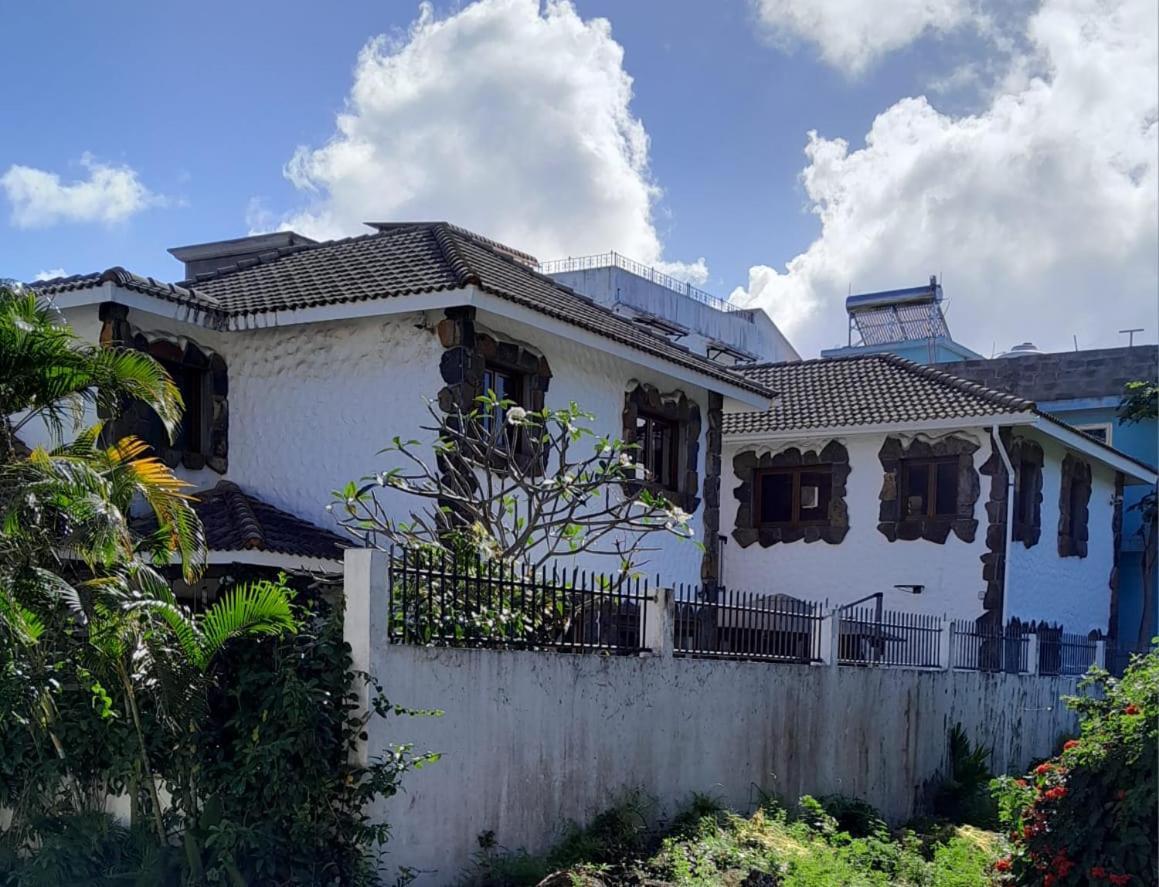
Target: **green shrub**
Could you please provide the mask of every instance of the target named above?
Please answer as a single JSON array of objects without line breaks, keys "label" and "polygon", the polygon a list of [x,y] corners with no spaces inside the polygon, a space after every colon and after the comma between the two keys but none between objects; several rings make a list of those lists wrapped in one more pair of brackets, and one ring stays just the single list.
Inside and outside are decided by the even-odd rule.
[{"label": "green shrub", "polygon": [[1153,883],[1159,860],[1155,836],[1159,828],[1157,772],[1159,753],[1159,656],[1154,652],[1136,660],[1118,682],[1103,671],[1093,671],[1080,686],[1094,688],[1095,694],[1066,701],[1082,718],[1081,737],[1066,743],[1061,754],[1038,765],[1025,779],[1000,778],[993,783],[1001,820],[1015,846],[1012,855],[997,865],[1014,883],[1050,887],[1069,885],[1140,885]]},{"label": "green shrub", "polygon": [[989,765],[991,752],[983,746],[971,744],[961,724],[957,722],[948,734],[949,773],[936,792],[934,799],[934,811],[939,815],[956,823],[991,828],[997,826],[997,809],[987,789],[994,776]]},{"label": "green shrub", "polygon": [[827,814],[836,820],[837,828],[857,838],[888,831],[887,825],[876,808],[862,800],[841,795],[828,795],[821,798],[820,803]]}]

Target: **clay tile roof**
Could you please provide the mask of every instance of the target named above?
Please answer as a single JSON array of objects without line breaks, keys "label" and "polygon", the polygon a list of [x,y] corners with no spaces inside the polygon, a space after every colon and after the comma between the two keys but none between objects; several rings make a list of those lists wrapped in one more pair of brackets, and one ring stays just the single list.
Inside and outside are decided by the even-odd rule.
[{"label": "clay tile roof", "polygon": [[767,397],[772,395],[761,382],[742,377],[731,370],[647,330],[531,268],[514,253],[485,238],[444,222],[379,225],[378,232],[346,239],[282,247],[202,275],[178,285],[215,299],[229,314],[238,316],[351,302],[396,298],[473,286],[491,294],[735,386]]},{"label": "clay tile roof", "polygon": [[344,549],[350,547],[349,540],[266,503],[244,492],[234,482],[223,480],[211,489],[194,494],[193,508],[203,524],[209,551],[257,551],[323,559],[342,560]]},{"label": "clay tile roof", "polygon": [[121,267],[115,266],[102,272],[75,275],[28,283],[27,287],[42,295],[49,296],[79,290],[98,287],[108,283],[130,290],[199,309],[207,313],[220,314],[222,307],[214,297],[180,284],[168,283],[132,273]]},{"label": "clay tile roof", "polygon": [[887,353],[740,367],[737,371],[779,392],[779,400],[767,411],[726,414],[723,427],[726,433],[778,432],[904,422],[981,417],[1022,412],[1034,413],[1034,403]]}]

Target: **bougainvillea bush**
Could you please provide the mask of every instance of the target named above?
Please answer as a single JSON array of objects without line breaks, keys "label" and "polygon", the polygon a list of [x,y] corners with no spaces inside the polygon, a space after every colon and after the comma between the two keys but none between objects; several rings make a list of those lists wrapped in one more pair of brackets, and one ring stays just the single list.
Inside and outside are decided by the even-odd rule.
[{"label": "bougainvillea bush", "polygon": [[1036,766],[1025,778],[1002,777],[993,783],[1003,825],[1008,830],[1014,852],[996,863],[996,871],[1005,882],[1046,887],[1073,885],[1155,885],[1159,861],[1156,836],[1159,829],[1159,794],[1157,764],[1159,757],[1159,654],[1136,658],[1122,679],[1116,681],[1104,671],[1093,671],[1079,687],[1094,691],[1087,695],[1066,700],[1079,714],[1082,722],[1080,737],[1066,742],[1060,754]]}]

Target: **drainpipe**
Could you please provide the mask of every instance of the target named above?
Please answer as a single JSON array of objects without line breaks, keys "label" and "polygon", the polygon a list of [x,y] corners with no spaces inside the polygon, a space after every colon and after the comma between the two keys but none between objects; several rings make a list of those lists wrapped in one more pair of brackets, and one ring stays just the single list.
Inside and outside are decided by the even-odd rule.
[{"label": "drainpipe", "polygon": [[1000,438],[998,425],[993,425],[990,430],[994,447],[1004,465],[1007,477],[1005,539],[1003,558],[1001,627],[1006,627],[1008,616],[1008,600],[1007,593],[1010,557],[1012,549],[1013,516],[1014,500],[1014,469],[1005,446]]}]

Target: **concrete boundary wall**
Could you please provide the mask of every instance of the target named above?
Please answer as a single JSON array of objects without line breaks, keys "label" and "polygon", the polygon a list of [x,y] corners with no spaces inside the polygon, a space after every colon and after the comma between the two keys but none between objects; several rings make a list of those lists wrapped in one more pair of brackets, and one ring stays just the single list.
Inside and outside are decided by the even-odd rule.
[{"label": "concrete boundary wall", "polygon": [[441,718],[393,718],[372,723],[365,752],[375,756],[393,743],[413,743],[416,750],[441,752],[441,761],[407,776],[403,794],[373,811],[393,824],[386,869],[405,865],[424,871],[418,884],[452,884],[478,849],[478,834],[491,830],[500,846],[538,851],[548,846],[567,820],[586,821],[627,788],[638,788],[657,800],[656,815],[666,815],[702,791],[739,810],[753,808],[765,791],[791,800],[804,793],[840,793],[868,800],[896,823],[914,814],[929,785],[945,767],[948,730],[960,721],[971,739],[992,748],[995,771],[1023,770],[1033,759],[1049,755],[1061,735],[1077,731],[1077,721],[1059,699],[1076,691],[1077,678],[898,669],[849,668],[639,656],[633,657],[414,647],[385,643],[385,582],[374,552],[348,554],[346,626],[357,664],[381,678],[392,702],[410,707],[442,709]]}]

